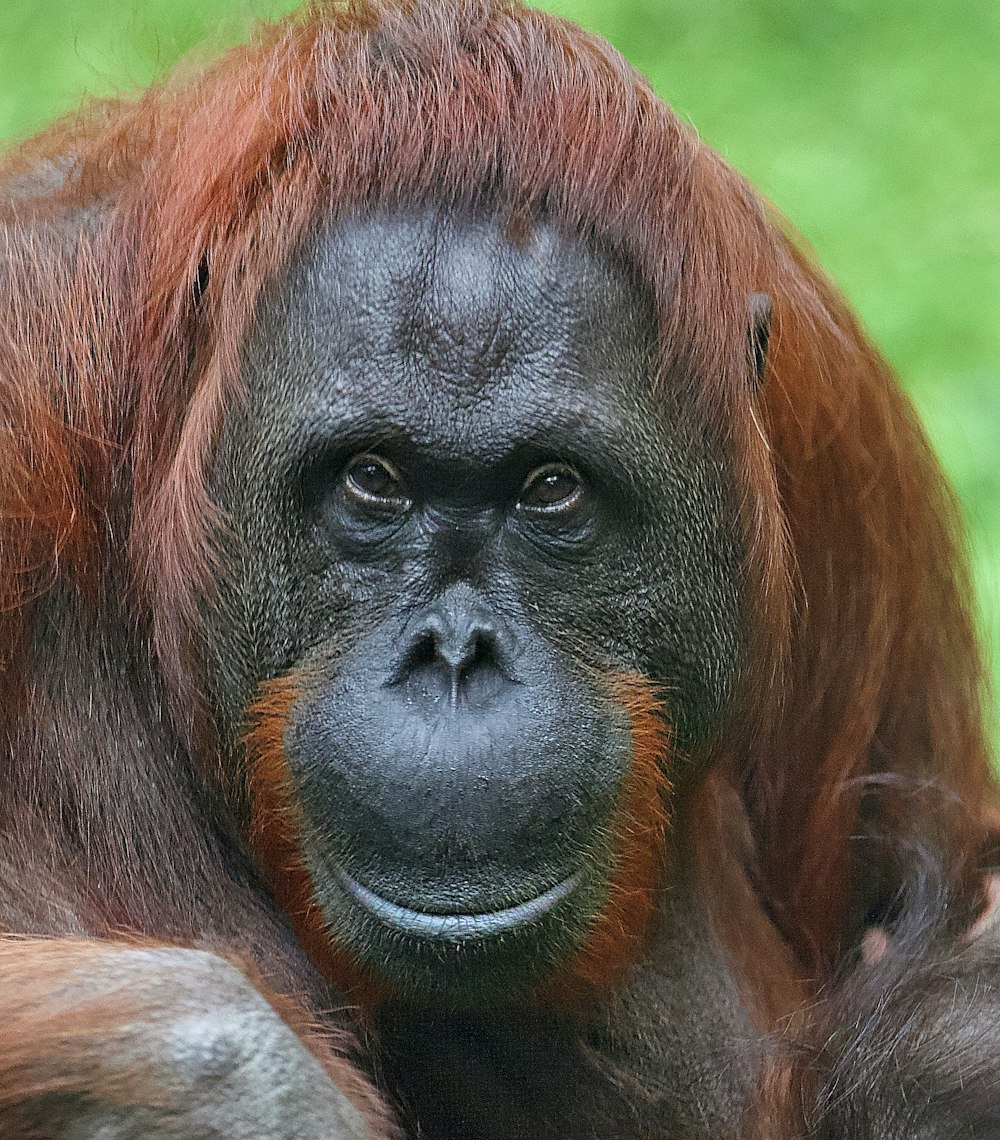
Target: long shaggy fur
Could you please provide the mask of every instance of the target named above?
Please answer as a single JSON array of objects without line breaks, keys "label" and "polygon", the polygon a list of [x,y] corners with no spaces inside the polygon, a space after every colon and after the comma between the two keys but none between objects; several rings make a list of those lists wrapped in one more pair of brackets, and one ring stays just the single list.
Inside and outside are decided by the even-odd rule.
[{"label": "long shaggy fur", "polygon": [[[971,873],[986,839],[991,783],[980,705],[983,682],[951,497],[907,401],[838,295],[750,188],[661,102],[615,51],[567,23],[502,0],[358,0],[320,4],[270,27],[199,74],[153,88],[136,100],[105,103],[21,147],[0,166],[0,566],[0,810],[14,866],[23,804],[41,819],[92,810],[115,825],[78,838],[90,867],[79,889],[82,927],[190,931],[209,908],[176,882],[217,859],[239,863],[218,798],[245,812],[244,782],[220,750],[199,690],[199,607],[212,601],[214,515],[205,478],[224,410],[240,396],[239,356],[258,298],[280,275],[289,252],[313,219],[380,205],[488,204],[515,230],[540,211],[566,229],[606,240],[626,255],[657,305],[662,383],[691,389],[734,471],[746,551],[748,668],[729,726],[708,755],[749,820],[758,896],[792,951],[802,977],[826,979],[882,897],[863,883],[869,853],[894,834],[935,847],[956,910],[975,910]],[[162,832],[165,817],[177,831],[156,853],[165,881],[120,889],[112,914],[91,886]],[[775,309],[766,376],[758,398],[747,390],[747,296],[767,292]],[[128,734],[98,755],[79,700],[107,710],[108,734]],[[149,773],[152,788],[126,810],[113,806],[125,771]],[[84,658],[85,685],[49,666],[68,638]],[[718,917],[738,943],[740,913]]]}]

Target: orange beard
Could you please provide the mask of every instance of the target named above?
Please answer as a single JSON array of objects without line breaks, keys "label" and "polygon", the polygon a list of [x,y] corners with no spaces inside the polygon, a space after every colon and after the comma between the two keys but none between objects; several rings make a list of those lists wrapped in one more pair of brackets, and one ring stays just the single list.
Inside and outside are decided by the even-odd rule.
[{"label": "orange beard", "polygon": [[[611,823],[613,869],[606,903],[584,942],[555,977],[543,985],[537,996],[545,1003],[560,1007],[578,1005],[615,986],[639,957],[649,935],[665,873],[669,782],[663,771],[669,751],[669,730],[650,682],[635,674],[612,678],[611,694],[629,715],[632,744],[632,763]],[[373,969],[360,964],[330,936],[301,853],[302,814],[294,798],[284,750],[284,735],[300,689],[297,677],[293,673],[262,684],[260,696],[249,709],[251,727],[244,739],[249,764],[250,846],[262,866],[277,903],[287,915],[298,939],[317,967],[345,997],[365,1010],[372,1010],[393,991]]]}]

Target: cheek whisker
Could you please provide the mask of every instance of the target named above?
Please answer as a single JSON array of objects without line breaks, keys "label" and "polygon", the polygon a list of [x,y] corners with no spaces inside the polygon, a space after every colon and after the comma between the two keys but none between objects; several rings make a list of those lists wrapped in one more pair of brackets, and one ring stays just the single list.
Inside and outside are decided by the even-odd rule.
[{"label": "cheek whisker", "polygon": [[[955,505],[905,394],[845,302],[766,204],[599,38],[514,0],[314,0],[214,63],[187,65],[137,98],[103,100],[0,156],[0,1135],[591,1139],[1000,1136],[1000,811],[983,708],[984,675]],[[809,10],[810,34],[784,38],[837,64],[839,4]],[[853,51],[851,72],[894,47],[882,12],[849,28],[852,50],[877,28],[881,52]],[[781,111],[786,153],[818,152],[792,142],[799,115]],[[749,53],[754,5],[731,22]],[[963,66],[991,45],[963,44]]]}]

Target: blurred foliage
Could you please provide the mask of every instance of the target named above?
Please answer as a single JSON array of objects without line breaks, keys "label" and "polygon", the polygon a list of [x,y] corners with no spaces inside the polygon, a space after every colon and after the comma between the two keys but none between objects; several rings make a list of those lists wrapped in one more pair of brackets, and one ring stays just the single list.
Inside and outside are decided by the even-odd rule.
[{"label": "blurred foliage", "polygon": [[[545,6],[606,36],[653,82],[659,92],[790,217],[849,296],[910,387],[964,505],[984,625],[1000,677],[1000,11],[998,0],[912,0],[896,5],[844,0],[550,0]],[[89,94],[127,91],[159,76],[181,55],[208,40],[213,49],[241,37],[255,17],[276,15],[294,5],[272,0],[0,0],[0,138],[27,134]]]}]

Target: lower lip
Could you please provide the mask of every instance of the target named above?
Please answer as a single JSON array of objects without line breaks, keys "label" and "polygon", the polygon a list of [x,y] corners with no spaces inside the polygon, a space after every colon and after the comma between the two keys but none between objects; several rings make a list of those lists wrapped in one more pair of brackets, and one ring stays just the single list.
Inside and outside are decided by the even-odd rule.
[{"label": "lower lip", "polygon": [[432,913],[410,909],[391,902],[374,893],[341,870],[339,874],[343,885],[354,900],[384,926],[399,933],[422,938],[457,942],[499,935],[536,922],[569,896],[580,883],[579,873],[570,876],[543,893],[527,901],[505,909],[481,914],[450,914]]}]

